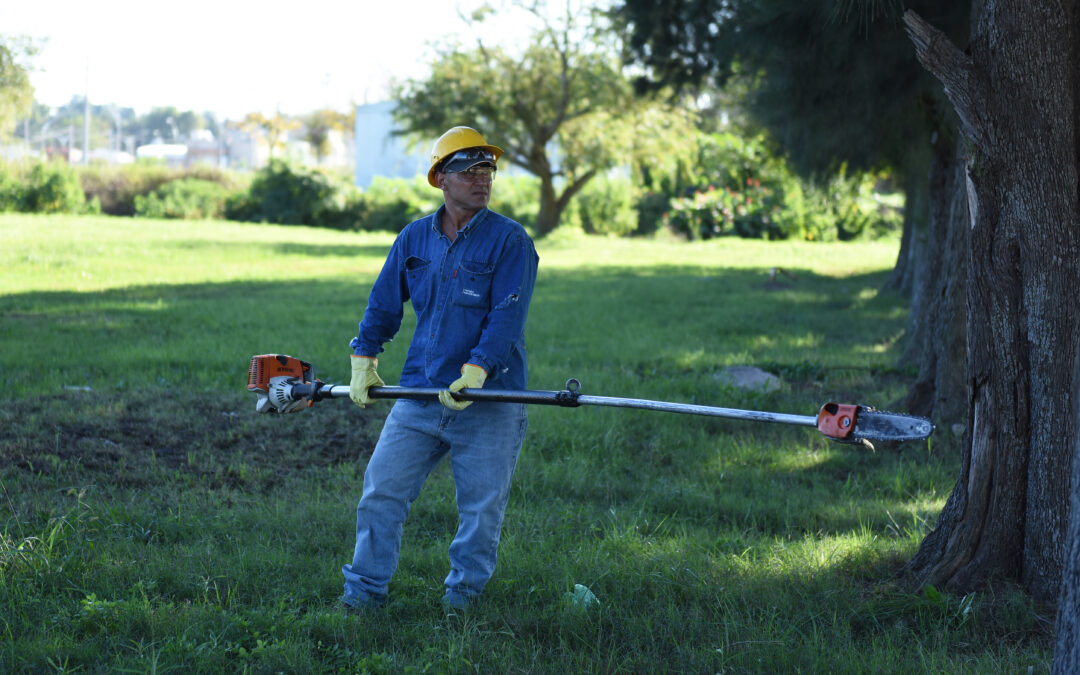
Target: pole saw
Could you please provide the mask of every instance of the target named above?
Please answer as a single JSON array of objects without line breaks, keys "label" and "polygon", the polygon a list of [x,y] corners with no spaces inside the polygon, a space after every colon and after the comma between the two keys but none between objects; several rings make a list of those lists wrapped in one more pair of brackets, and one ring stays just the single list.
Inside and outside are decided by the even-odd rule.
[{"label": "pole saw", "polygon": [[[873,447],[870,441],[915,441],[928,439],[935,427],[929,419],[899,413],[880,411],[868,406],[853,404],[824,403],[816,416],[745,410],[640,399],[585,395],[581,393],[579,380],[570,379],[561,391],[476,389],[466,388],[452,395],[459,400],[516,403],[576,407],[588,405],[637,409],[813,427],[830,440]],[[264,354],[251,357],[247,389],[257,395],[256,413],[288,413],[301,411],[324,399],[348,398],[350,387],[322,382],[314,377],[314,368],[311,363],[283,354]],[[399,398],[436,399],[440,390],[436,388],[380,386],[368,388],[371,399],[394,399]]]}]

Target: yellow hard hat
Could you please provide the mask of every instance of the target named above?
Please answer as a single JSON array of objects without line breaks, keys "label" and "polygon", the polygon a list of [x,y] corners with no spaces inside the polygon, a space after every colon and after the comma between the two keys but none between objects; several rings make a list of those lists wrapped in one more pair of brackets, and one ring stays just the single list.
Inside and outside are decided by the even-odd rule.
[{"label": "yellow hard hat", "polygon": [[431,153],[431,162],[427,178],[430,185],[438,187],[435,178],[436,168],[458,151],[473,148],[487,152],[495,157],[477,157],[473,164],[485,161],[495,163],[504,151],[500,147],[488,144],[481,134],[474,129],[464,126],[457,126],[448,130],[434,143]]}]

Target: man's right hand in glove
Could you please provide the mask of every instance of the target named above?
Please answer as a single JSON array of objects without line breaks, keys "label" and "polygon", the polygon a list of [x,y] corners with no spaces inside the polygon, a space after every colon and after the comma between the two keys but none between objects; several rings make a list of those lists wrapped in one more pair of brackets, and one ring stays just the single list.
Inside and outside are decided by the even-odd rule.
[{"label": "man's right hand in glove", "polygon": [[385,385],[384,381],[380,378],[376,371],[378,363],[377,358],[354,355],[351,358],[352,377],[350,383],[350,399],[358,406],[362,408],[375,401],[368,396],[368,388],[375,386],[381,386]]}]

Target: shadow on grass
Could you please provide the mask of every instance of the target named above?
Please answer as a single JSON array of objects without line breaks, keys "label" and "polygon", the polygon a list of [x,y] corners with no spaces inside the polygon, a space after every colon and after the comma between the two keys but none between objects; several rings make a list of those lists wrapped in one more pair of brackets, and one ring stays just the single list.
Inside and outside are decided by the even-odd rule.
[{"label": "shadow on grass", "polygon": [[[336,257],[366,259],[380,259],[385,257],[389,251],[389,245],[329,244],[308,244],[293,242],[266,242],[261,245],[268,257],[283,255],[305,257]],[[249,255],[260,247],[259,242],[245,241],[235,242],[199,239],[189,239],[170,243],[170,246],[187,251],[214,251],[214,255],[219,255],[223,249],[232,249],[238,253],[229,256],[241,257]],[[300,236],[304,233],[304,226],[297,226]]]}]

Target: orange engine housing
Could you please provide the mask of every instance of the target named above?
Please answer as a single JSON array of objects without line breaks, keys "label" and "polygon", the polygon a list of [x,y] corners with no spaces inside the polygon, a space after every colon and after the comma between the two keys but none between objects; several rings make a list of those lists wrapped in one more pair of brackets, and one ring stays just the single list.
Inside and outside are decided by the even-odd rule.
[{"label": "orange engine housing", "polygon": [[251,357],[249,368],[247,390],[252,391],[261,391],[268,392],[271,378],[279,376],[295,377],[306,383],[314,381],[314,370],[312,364],[297,358],[280,354],[264,354]]},{"label": "orange engine housing", "polygon": [[854,430],[860,406],[856,405],[846,405],[829,402],[820,409],[817,419],[817,429],[824,435],[837,440],[848,439]]}]

